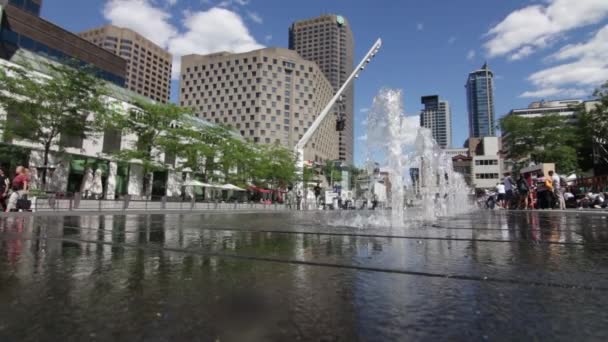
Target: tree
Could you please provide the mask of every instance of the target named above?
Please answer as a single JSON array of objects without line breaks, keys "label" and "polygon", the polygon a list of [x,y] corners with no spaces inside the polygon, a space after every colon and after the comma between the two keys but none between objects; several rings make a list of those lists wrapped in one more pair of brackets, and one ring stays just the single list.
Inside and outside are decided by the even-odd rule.
[{"label": "tree", "polygon": [[582,147],[579,153],[579,159],[585,170],[589,170],[599,163],[604,165],[608,164],[608,82],[607,82],[594,92],[593,96],[596,103],[587,111],[584,105],[581,105],[577,113],[579,132],[582,142]]},{"label": "tree", "polygon": [[514,161],[516,169],[526,165],[530,162],[539,163],[551,162],[556,164],[557,171],[561,173],[570,173],[579,170],[577,150],[581,143],[577,133],[577,127],[568,118],[557,115],[550,115],[528,118],[515,115],[507,115],[501,119],[500,126],[503,133],[503,145],[507,151],[507,158]]},{"label": "tree", "polygon": [[163,168],[164,164],[159,158],[162,153],[173,152],[179,148],[175,140],[183,130],[179,127],[185,116],[185,110],[173,104],[165,104],[137,101],[136,108],[132,108],[126,112],[116,112],[107,127],[121,130],[123,134],[134,134],[137,140],[131,148],[122,150],[113,155],[119,160],[129,162],[137,159],[142,165],[144,176],[143,190],[145,195],[151,189],[149,185],[149,173]]},{"label": "tree", "polygon": [[284,188],[291,184],[297,179],[296,166],[295,167],[296,159],[295,154],[291,151],[279,145],[258,145],[258,158],[254,166],[253,177],[256,183],[260,184],[265,183],[269,185],[273,188]]},{"label": "tree", "polygon": [[72,61],[65,64],[44,63],[43,67],[47,70],[46,75],[35,72],[27,65],[8,67],[0,69],[0,106],[5,110],[7,119],[4,123],[4,139],[9,140],[16,138],[28,140],[41,145],[43,150],[43,158],[42,185],[46,186],[46,170],[49,160],[49,154],[53,146],[57,146],[61,151],[65,146],[57,143],[66,138],[74,137],[82,139],[101,130],[108,113],[108,107],[103,97],[107,93],[104,87],[104,81],[96,77],[90,67],[78,65]]},{"label": "tree", "polygon": [[333,186],[334,183],[338,183],[342,181],[342,171],[341,164],[337,163],[333,161],[327,161],[324,167],[324,174],[330,186]]}]

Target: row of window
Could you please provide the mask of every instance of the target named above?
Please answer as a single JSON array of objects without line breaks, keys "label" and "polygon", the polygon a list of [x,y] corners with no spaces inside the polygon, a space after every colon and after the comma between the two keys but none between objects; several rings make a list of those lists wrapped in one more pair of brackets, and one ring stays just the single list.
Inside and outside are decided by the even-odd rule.
[{"label": "row of window", "polygon": [[499,178],[499,174],[497,173],[479,173],[475,174],[475,176],[476,179],[497,179]]},{"label": "row of window", "polygon": [[[34,40],[22,34],[20,34],[11,30],[7,27],[2,27],[0,33],[0,40],[2,43],[11,45],[32,51],[47,58],[63,63],[71,60],[75,60],[82,66],[90,65],[90,63],[85,62],[63,52],[48,46],[40,42]],[[125,83],[125,78],[116,74],[94,67],[96,76],[116,84],[122,87]]]},{"label": "row of window", "polygon": [[475,160],[475,165],[481,166],[479,165],[498,165],[498,160],[493,159],[491,160]]}]

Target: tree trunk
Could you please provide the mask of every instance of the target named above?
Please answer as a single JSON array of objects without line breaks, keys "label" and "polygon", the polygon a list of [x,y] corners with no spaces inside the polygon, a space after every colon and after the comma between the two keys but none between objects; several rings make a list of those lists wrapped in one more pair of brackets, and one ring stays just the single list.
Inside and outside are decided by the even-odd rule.
[{"label": "tree trunk", "polygon": [[43,162],[42,177],[42,187],[45,192],[46,190],[46,186],[47,182],[46,178],[49,158],[50,146],[50,142],[46,142],[44,146]]}]

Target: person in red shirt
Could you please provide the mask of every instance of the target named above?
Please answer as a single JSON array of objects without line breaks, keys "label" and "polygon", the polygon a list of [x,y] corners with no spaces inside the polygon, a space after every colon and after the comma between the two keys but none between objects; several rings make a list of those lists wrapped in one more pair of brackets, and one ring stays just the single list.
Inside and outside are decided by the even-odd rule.
[{"label": "person in red shirt", "polygon": [[27,169],[22,166],[18,166],[16,169],[16,175],[11,184],[12,190],[9,200],[7,205],[6,212],[10,212],[11,210],[16,209],[17,202],[25,193],[26,195],[29,188],[29,178],[27,173]]}]

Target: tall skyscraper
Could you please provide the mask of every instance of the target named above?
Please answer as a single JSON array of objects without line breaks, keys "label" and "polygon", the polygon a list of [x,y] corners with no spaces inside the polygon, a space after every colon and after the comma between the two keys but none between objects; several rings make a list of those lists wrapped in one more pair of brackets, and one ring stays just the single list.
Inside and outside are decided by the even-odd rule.
[{"label": "tall skyscraper", "polygon": [[483,137],[495,135],[495,126],[494,122],[495,118],[493,87],[493,73],[489,69],[486,62],[480,69],[470,73],[466,84],[469,124],[469,137]]},{"label": "tall skyscraper", "polygon": [[163,103],[168,103],[170,96],[172,55],[159,46],[133,30],[112,25],[106,25],[79,33],[79,36],[121,57],[127,61],[126,70],[127,74],[125,87],[139,94]]},{"label": "tall skyscraper", "polygon": [[451,111],[448,101],[440,101],[440,100],[438,95],[424,96],[420,100],[424,107],[420,115],[420,123],[422,127],[425,127],[431,130],[433,137],[442,148],[449,148],[451,144],[452,131],[451,126]]},{"label": "tall skyscraper", "polygon": [[[212,122],[229,126],[240,132],[243,137],[255,143],[278,144],[288,148],[293,148],[333,96],[332,86],[315,63],[302,58],[294,51],[282,48],[266,48],[238,54],[223,52],[206,55],[187,55],[182,57],[180,87],[180,105],[188,107],[198,116]],[[304,159],[317,162],[323,162],[338,159],[338,147],[335,142],[335,119],[329,115],[304,149]]]},{"label": "tall skyscraper", "polygon": [[59,62],[64,62],[68,60],[75,60],[94,67],[97,76],[121,86],[125,85],[125,78],[126,64],[125,60],[85,40],[74,34],[39,17],[41,0],[0,0],[0,58],[12,61],[20,56],[22,50],[31,52],[37,55]]},{"label": "tall skyscraper", "polygon": [[[340,88],[353,70],[354,41],[352,32],[347,20],[343,16],[331,14],[309,19],[298,21],[292,24],[289,30],[289,48],[298,52],[303,58],[317,63],[331,84],[335,92]],[[354,135],[354,89],[352,85],[346,91],[342,102],[337,104],[334,108],[337,112],[336,141],[339,151],[339,159],[349,163],[353,163]]]}]

